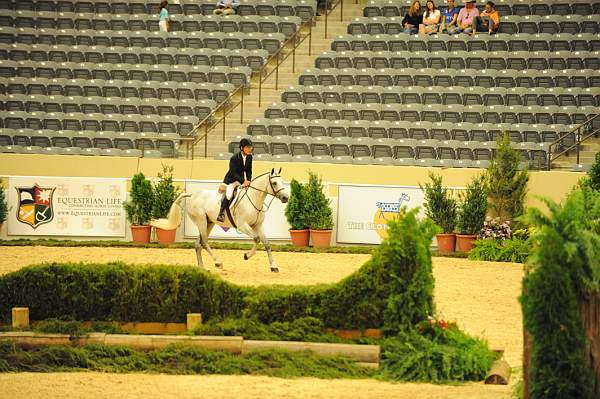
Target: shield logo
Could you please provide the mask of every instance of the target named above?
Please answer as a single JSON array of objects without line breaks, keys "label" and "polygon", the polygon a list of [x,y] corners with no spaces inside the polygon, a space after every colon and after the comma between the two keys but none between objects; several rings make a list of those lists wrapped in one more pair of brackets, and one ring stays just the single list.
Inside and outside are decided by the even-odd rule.
[{"label": "shield logo", "polygon": [[36,184],[31,187],[16,187],[19,197],[19,206],[17,212],[17,220],[22,223],[28,224],[34,229],[43,224],[49,223],[54,218],[53,205],[53,195],[55,188],[40,187]]}]

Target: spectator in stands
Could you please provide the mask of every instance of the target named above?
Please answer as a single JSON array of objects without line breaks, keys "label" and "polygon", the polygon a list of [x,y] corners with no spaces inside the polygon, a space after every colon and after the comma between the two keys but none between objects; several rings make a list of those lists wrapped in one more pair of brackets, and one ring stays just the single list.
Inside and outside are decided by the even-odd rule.
[{"label": "spectator in stands", "polygon": [[419,27],[423,21],[423,16],[419,0],[414,0],[409,10],[405,16],[402,22],[404,29],[404,33],[410,34],[414,34],[418,33]]},{"label": "spectator in stands", "polygon": [[440,28],[440,32],[447,32],[454,27],[456,27],[459,10],[455,5],[454,0],[447,0],[447,9],[443,12],[442,21]]},{"label": "spectator in stands", "polygon": [[475,17],[472,28],[473,30],[473,34],[476,32],[483,32],[487,31],[490,35],[497,33],[500,23],[500,19],[499,12],[495,9],[495,5],[492,1],[488,1],[485,5],[485,9],[480,15]]},{"label": "spectator in stands", "polygon": [[468,34],[472,33],[473,29],[474,18],[479,16],[479,12],[475,5],[475,0],[470,0],[466,2],[466,6],[460,10],[457,19],[457,26],[453,27],[454,28],[448,30],[448,34],[457,34],[461,32]]},{"label": "spectator in stands", "polygon": [[316,16],[320,16],[323,14],[327,15],[327,7],[331,4],[324,0],[317,0]]},{"label": "spectator in stands", "polygon": [[428,0],[426,3],[426,9],[423,15],[423,22],[419,26],[419,33],[428,35],[435,34],[439,31],[439,26],[441,18],[441,13],[439,9],[438,10],[433,1],[434,0]]},{"label": "spectator in stands", "polygon": [[227,15],[236,14],[240,3],[239,0],[218,0],[216,7],[213,12],[213,14],[218,15]]},{"label": "spectator in stands", "polygon": [[167,9],[168,1],[163,1],[160,3],[159,22],[159,27],[160,31],[164,32],[168,32],[169,31],[170,19],[169,14]]}]

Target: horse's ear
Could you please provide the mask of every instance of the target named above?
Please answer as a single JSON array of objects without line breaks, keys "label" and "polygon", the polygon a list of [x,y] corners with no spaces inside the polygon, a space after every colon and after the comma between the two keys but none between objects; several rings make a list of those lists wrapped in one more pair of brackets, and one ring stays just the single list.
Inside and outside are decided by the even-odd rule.
[{"label": "horse's ear", "polygon": [[272,168],[271,173],[272,176],[274,173],[274,168]]},{"label": "horse's ear", "polygon": [[280,175],[282,170],[282,168],[280,168],[277,174]]}]

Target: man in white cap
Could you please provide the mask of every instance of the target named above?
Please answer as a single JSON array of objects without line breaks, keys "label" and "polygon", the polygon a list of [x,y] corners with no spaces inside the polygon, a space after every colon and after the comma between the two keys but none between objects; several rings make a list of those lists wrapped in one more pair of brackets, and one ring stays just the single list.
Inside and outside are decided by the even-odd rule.
[{"label": "man in white cap", "polygon": [[457,34],[461,32],[468,34],[472,33],[473,29],[474,18],[479,16],[479,10],[475,6],[475,0],[470,0],[466,2],[466,5],[460,11],[458,15],[457,22],[456,26],[449,30],[449,34]]}]

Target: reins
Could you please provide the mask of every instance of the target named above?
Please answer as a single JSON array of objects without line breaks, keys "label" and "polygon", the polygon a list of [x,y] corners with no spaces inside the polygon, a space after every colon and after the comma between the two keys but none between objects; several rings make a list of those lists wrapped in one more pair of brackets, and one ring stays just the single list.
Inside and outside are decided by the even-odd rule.
[{"label": "reins", "polygon": [[[255,225],[257,222],[261,212],[265,212],[269,210],[271,205],[273,201],[276,197],[278,193],[285,189],[284,187],[276,191],[273,186],[272,177],[279,177],[279,175],[271,175],[267,172],[254,178],[251,183],[263,176],[269,174],[269,184],[274,194],[271,193],[266,190],[260,189],[255,187],[251,184],[247,187],[243,194],[235,204],[232,210],[233,213],[246,196],[248,200],[253,207],[258,213],[255,221],[253,225]],[[258,191],[267,195],[271,196],[269,203],[266,207],[266,209],[260,209],[257,207],[248,195],[248,189],[252,189]],[[263,204],[263,208],[265,207],[265,204]]]}]

